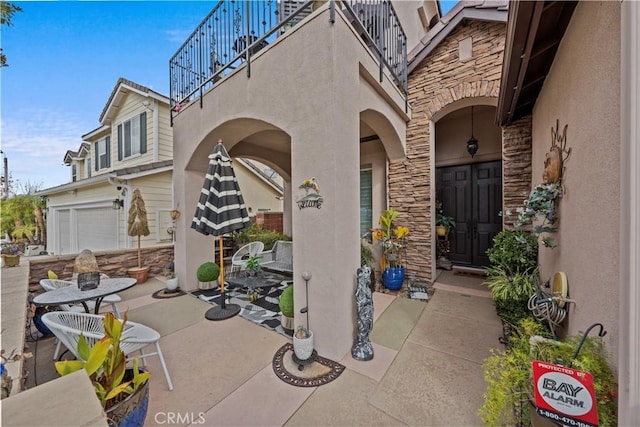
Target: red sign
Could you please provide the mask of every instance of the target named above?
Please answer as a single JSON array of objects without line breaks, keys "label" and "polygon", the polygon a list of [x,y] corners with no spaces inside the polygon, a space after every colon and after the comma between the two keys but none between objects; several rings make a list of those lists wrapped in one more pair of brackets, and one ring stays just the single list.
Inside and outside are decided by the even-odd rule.
[{"label": "red sign", "polygon": [[546,363],[534,360],[533,368],[536,412],[540,415],[568,426],[598,426],[597,407],[592,375],[587,372],[580,371],[560,365]]}]

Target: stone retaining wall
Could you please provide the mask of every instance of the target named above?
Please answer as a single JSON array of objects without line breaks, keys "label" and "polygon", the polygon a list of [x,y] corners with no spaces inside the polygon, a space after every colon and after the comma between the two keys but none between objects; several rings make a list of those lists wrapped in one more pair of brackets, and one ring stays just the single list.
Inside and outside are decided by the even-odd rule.
[{"label": "stone retaining wall", "polygon": [[[41,257],[30,259],[29,286],[30,290],[40,290],[39,280],[47,277],[47,273],[50,269],[57,274],[60,279],[69,280],[72,276],[74,268],[74,261],[78,254]],[[127,277],[126,269],[137,266],[137,248],[133,249],[122,249],[106,251],[98,251],[94,252],[101,272],[111,277]],[[172,244],[141,248],[142,260],[142,265],[150,267],[149,277],[161,274],[167,263],[172,262],[174,258],[174,248]]]}]

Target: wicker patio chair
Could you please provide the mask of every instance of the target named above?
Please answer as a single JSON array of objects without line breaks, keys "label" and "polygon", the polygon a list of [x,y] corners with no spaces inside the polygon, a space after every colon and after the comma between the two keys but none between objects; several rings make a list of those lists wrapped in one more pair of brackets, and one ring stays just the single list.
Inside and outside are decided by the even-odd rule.
[{"label": "wicker patio chair", "polygon": [[260,241],[256,241],[247,244],[243,246],[237,251],[236,251],[232,257],[232,271],[235,271],[243,269],[245,263],[248,258],[252,256],[259,256],[262,252],[264,248],[264,244]]}]

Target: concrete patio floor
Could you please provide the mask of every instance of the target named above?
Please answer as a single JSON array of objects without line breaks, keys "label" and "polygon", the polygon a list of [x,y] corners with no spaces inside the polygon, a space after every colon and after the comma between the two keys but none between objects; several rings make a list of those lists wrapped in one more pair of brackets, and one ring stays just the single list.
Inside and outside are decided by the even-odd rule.
[{"label": "concrete patio floor", "polygon": [[[374,327],[371,337],[375,354],[374,359],[366,362],[355,361],[348,353],[340,362],[347,368],[334,382],[318,387],[298,387],[287,384],[278,378],[272,369],[272,359],[277,350],[289,341],[286,337],[256,325],[238,316],[224,321],[214,322],[204,319],[204,313],[212,306],[188,295],[167,299],[154,299],[150,294],[164,287],[164,283],[155,278],[122,293],[119,311],[129,310],[129,318],[157,329],[162,334],[161,345],[174,385],[174,391],[168,390],[158,359],[150,357],[147,365],[153,374],[150,385],[150,402],[145,425],[269,426],[380,425],[482,425],[478,413],[485,387],[481,362],[490,355],[490,348],[501,348],[498,340],[502,329],[489,293],[482,287],[480,278],[443,271],[434,285],[436,290],[429,303],[376,292],[374,296]],[[53,364],[54,339],[49,337],[30,342],[26,337],[36,364],[28,363],[27,388],[57,378]],[[11,420],[2,419],[2,425],[11,425]]]}]

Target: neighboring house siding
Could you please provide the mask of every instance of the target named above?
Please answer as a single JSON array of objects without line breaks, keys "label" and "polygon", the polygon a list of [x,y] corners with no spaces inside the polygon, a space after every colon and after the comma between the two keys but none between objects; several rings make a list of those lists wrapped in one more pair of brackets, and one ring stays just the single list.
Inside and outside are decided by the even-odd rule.
[{"label": "neighboring house siding", "polygon": [[260,211],[283,212],[283,201],[275,197],[282,195],[263,181],[239,162],[234,162],[233,167],[247,208],[251,206],[253,214]]},{"label": "neighboring house siding", "polygon": [[[147,236],[141,236],[141,246],[151,246],[156,244],[161,241],[171,241],[169,236],[166,233],[168,212],[173,209],[172,186],[172,172],[168,171],[158,174],[156,174],[130,180],[129,186],[131,193],[138,188],[145,203],[150,234]],[[124,212],[128,214],[127,209],[130,204],[131,194],[127,194]],[[131,247],[137,247],[137,237],[129,237]],[[126,234],[127,223],[124,224]],[[161,232],[159,236],[159,226]]]},{"label": "neighboring house siding", "polygon": [[[412,119],[407,126],[406,160],[391,163],[389,167],[389,207],[400,211],[398,223],[411,224],[407,257],[408,272],[431,280],[432,252],[432,225],[431,174],[432,154],[430,150],[430,123],[433,116],[451,103],[467,98],[482,97],[497,98],[499,92],[506,24],[470,20],[466,25],[460,25],[423,60],[408,77],[409,100],[412,110]],[[458,60],[459,41],[469,37],[473,39],[473,58],[464,62]]]},{"label": "neighboring house siding", "polygon": [[[154,136],[153,131],[153,117],[152,110],[144,106],[143,102],[148,100],[147,98],[135,93],[130,92],[126,97],[121,106],[111,125],[111,145],[112,169],[116,169],[120,167],[129,167],[153,162],[153,149],[154,145],[153,140]],[[122,159],[119,161],[118,146],[118,126],[129,120],[137,118],[142,113],[146,113],[146,152],[141,154],[135,154],[125,158],[124,135],[121,136],[122,140]]]},{"label": "neighboring house siding", "polygon": [[173,159],[173,129],[170,123],[170,119],[169,106],[162,104],[158,104],[159,108],[159,115],[158,132],[159,136],[158,153],[158,160],[160,161]]}]

